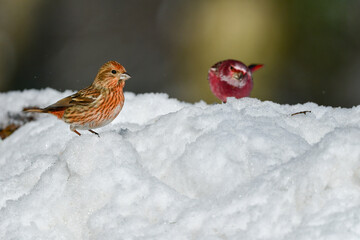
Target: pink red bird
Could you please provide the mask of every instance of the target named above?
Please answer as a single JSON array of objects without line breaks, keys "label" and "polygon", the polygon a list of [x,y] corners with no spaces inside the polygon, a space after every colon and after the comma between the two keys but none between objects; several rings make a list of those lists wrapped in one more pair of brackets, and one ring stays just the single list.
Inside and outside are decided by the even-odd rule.
[{"label": "pink red bird", "polygon": [[230,97],[241,98],[250,96],[251,91],[253,87],[252,73],[257,70],[264,66],[261,64],[252,64],[248,66],[241,62],[236,60],[227,60],[221,61],[213,65],[210,69],[208,74],[208,78],[211,90],[217,98],[226,103],[227,98]]}]

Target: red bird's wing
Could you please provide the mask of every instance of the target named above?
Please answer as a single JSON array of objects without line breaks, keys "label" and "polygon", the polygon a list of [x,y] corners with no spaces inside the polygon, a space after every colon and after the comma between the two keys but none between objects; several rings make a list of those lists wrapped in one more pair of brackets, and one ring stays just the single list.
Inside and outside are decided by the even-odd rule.
[{"label": "red bird's wing", "polygon": [[218,62],[211,67],[210,70],[210,71],[217,72],[218,72],[218,70],[220,66],[223,62],[224,61],[219,61],[221,62]]}]

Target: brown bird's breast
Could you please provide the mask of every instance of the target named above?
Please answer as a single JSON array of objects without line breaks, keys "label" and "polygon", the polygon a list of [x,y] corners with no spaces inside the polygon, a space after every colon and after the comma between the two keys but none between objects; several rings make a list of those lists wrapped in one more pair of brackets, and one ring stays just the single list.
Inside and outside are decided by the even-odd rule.
[{"label": "brown bird's breast", "polygon": [[92,103],[88,105],[83,106],[79,106],[81,105],[69,107],[65,112],[63,118],[64,121],[72,125],[74,128],[79,129],[87,130],[101,127],[106,125],[113,121],[118,115],[123,107],[124,101],[124,97],[122,89],[115,89],[109,90],[102,92],[96,100]]}]

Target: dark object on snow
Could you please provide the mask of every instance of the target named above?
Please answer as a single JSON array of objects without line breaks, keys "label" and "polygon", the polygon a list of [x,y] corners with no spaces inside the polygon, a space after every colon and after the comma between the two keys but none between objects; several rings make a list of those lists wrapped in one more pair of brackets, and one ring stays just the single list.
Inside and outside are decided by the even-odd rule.
[{"label": "dark object on snow", "polygon": [[32,121],[36,119],[32,116],[28,114],[18,113],[10,113],[9,111],[8,116],[8,120],[6,124],[0,124],[0,126],[5,126],[4,128],[0,128],[0,135],[1,139],[4,139],[8,137],[9,136],[20,127],[26,123]]},{"label": "dark object on snow", "polygon": [[0,129],[0,135],[1,139],[4,139],[10,135],[16,130],[20,127],[20,125],[12,124],[11,124],[7,126],[3,129]]},{"label": "dark object on snow", "polygon": [[308,110],[306,111],[297,112],[292,114],[291,115],[291,116],[298,115],[298,114],[302,114],[307,115],[305,114],[310,113],[312,112]]}]

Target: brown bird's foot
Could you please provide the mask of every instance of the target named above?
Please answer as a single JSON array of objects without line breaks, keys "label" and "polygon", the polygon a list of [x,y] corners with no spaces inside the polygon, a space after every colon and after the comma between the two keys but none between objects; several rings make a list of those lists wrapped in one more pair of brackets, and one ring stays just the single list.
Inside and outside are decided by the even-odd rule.
[{"label": "brown bird's foot", "polygon": [[99,137],[101,136],[96,132],[90,129],[87,131],[89,131],[94,134],[95,134]]},{"label": "brown bird's foot", "polygon": [[302,114],[306,115],[307,113],[311,113],[311,111],[307,110],[305,111],[297,112],[290,115],[292,116],[300,114]]}]

